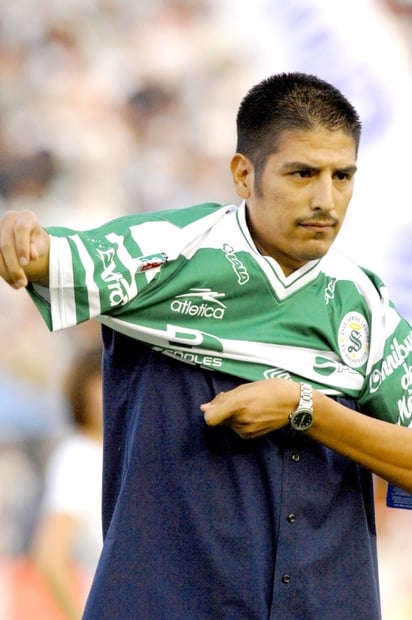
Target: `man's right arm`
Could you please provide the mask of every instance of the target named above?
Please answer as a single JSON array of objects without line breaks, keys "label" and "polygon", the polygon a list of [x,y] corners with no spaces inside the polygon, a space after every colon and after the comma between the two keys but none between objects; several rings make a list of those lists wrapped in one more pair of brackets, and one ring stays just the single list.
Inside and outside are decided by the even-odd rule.
[{"label": "man's right arm", "polygon": [[17,289],[27,286],[29,281],[44,285],[48,285],[49,269],[49,256],[50,242],[48,232],[41,227],[35,214],[29,211],[8,211],[0,221],[0,276],[11,286]]}]

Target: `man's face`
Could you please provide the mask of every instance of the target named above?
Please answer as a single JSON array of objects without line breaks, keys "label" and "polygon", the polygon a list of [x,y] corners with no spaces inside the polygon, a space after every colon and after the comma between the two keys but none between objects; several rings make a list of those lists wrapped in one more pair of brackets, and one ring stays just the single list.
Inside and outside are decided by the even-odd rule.
[{"label": "man's face", "polygon": [[324,128],[308,131],[287,131],[280,135],[276,152],[269,156],[260,177],[256,178],[255,171],[249,159],[238,153],[232,158],[231,168],[238,195],[246,199],[248,224],[254,242],[261,253],[275,258],[287,276],[308,261],[324,256],[341,228],[353,191],[354,176],[356,169],[356,144],[352,137],[341,131],[329,131]]}]

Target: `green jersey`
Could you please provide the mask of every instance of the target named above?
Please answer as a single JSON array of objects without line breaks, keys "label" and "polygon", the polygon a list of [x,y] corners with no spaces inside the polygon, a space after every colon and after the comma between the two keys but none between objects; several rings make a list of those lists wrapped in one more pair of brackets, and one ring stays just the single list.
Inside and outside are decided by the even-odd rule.
[{"label": "green jersey", "polygon": [[95,317],[106,325],[184,362],[241,377],[246,381],[277,377],[308,381],[317,389],[329,395],[347,395],[358,399],[363,411],[375,417],[407,426],[412,425],[412,400],[409,387],[412,383],[412,336],[410,324],[400,316],[388,298],[384,285],[376,275],[358,266],[332,247],[323,259],[311,261],[287,277],[274,259],[260,254],[253,242],[246,223],[245,207],[203,204],[185,209],[133,215],[117,219],[94,230],[80,232],[64,228],[49,228],[51,239],[49,289],[34,285],[29,290],[51,330],[58,330]]}]

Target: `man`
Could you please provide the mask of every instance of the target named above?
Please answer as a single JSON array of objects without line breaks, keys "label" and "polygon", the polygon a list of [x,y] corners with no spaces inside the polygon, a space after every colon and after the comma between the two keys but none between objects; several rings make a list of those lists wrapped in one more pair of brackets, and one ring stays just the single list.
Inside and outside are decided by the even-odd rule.
[{"label": "man", "polygon": [[350,619],[375,620],[380,617],[371,471],[412,492],[409,380],[411,362],[411,327],[394,309],[380,280],[330,248],[342,224],[352,195],[360,130],[358,114],[338,90],[316,77],[296,73],[276,75],[253,87],[242,102],[237,117],[238,147],[230,165],[235,187],[243,201],[240,207],[206,204],[176,211],[129,216],[88,232],[42,228],[32,213],[8,213],[0,228],[1,275],[14,287],[26,286],[51,329],[59,329],[97,316],[102,323],[104,347],[105,449],[103,517],[104,547],[84,617],[88,620],[179,620]]}]

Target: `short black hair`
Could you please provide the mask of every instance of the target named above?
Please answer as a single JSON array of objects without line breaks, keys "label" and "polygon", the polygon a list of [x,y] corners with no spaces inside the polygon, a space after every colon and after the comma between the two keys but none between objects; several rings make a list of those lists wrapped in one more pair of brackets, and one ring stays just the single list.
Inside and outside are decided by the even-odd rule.
[{"label": "short black hair", "polygon": [[237,151],[250,159],[257,173],[261,171],[269,155],[275,152],[280,134],[285,131],[308,130],[323,128],[331,131],[340,130],[353,137],[357,151],[361,134],[361,124],[357,111],[338,89],[327,82],[313,75],[295,72],[277,74],[265,79],[250,89],[241,102],[236,119],[237,127]]}]

